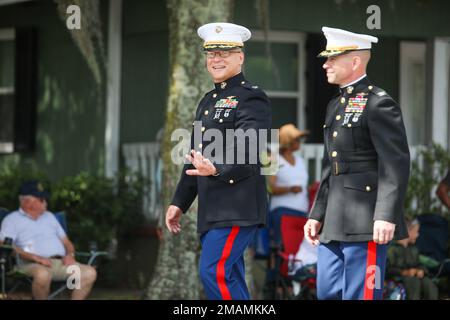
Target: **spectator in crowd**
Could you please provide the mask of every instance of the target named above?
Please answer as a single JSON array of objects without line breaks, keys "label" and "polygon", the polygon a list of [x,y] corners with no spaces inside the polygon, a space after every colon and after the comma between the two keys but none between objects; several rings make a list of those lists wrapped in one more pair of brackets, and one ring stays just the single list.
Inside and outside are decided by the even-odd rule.
[{"label": "spectator in crowd", "polygon": [[429,300],[434,300],[438,299],[438,288],[427,275],[428,271],[424,266],[420,264],[419,257],[419,252],[415,244],[419,234],[420,225],[418,220],[412,220],[407,218],[406,220],[409,234],[409,238],[395,241],[388,250],[387,269],[388,276],[393,277],[400,277],[406,289],[406,296],[408,300],[418,300],[422,299]]},{"label": "spectator in crowd", "polygon": [[75,288],[72,292],[71,299],[76,300],[83,300],[88,296],[96,279],[96,271],[93,267],[76,262],[74,246],[53,214],[47,210],[47,200],[49,195],[38,181],[28,181],[21,186],[19,196],[20,206],[18,210],[11,213],[3,220],[0,231],[0,242],[7,238],[11,238],[15,250],[19,256],[19,262],[18,269],[33,278],[32,285],[32,295],[34,299],[39,300],[47,299],[49,294],[52,280],[64,281],[72,274],[68,270],[69,266],[78,265],[79,277],[79,287],[75,278]]},{"label": "spectator in crowd", "polygon": [[437,189],[436,194],[444,205],[450,210],[450,198],[449,194],[450,190],[450,170],[449,170],[443,180],[439,184]]},{"label": "spectator in crowd", "polygon": [[[273,223],[275,244],[277,244],[281,241],[280,226],[282,216],[298,216],[306,218],[309,210],[309,203],[307,187],[308,181],[308,174],[305,163],[301,156],[295,153],[301,148],[301,139],[307,136],[309,132],[299,130],[292,124],[286,124],[281,127],[279,131],[280,148],[279,165],[278,171],[275,175],[269,176],[269,185],[271,192],[270,210]],[[301,242],[296,245],[296,250]],[[302,227],[299,232],[303,233]]]}]

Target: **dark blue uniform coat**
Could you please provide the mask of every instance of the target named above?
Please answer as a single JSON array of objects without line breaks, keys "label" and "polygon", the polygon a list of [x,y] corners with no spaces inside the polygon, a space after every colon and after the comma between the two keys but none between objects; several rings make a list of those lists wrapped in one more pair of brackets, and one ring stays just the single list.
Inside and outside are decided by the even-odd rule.
[{"label": "dark blue uniform coat", "polygon": [[[250,144],[245,139],[245,153],[237,153],[238,144],[244,142],[242,139],[226,139],[226,129],[241,129],[245,131],[249,129],[264,129],[269,130],[271,125],[271,110],[267,96],[262,90],[248,82],[241,73],[224,82],[215,84],[215,89],[205,95],[197,108],[195,120],[200,122],[203,136],[210,129],[218,129],[223,135],[223,155],[211,154],[220,160],[213,163],[219,172],[219,176],[186,176],[186,170],[194,168],[192,164],[185,164],[172,203],[185,213],[198,195],[198,232],[202,233],[213,228],[237,226],[264,225],[266,221],[267,203],[267,195],[265,177],[260,173],[261,165],[258,156],[256,163],[249,155],[250,148],[257,148],[265,142],[258,139],[256,144]],[[191,140],[191,148],[203,153],[213,141],[209,141],[204,137],[200,144],[194,146],[194,133]],[[235,163],[226,163],[226,156],[234,153]],[[240,155],[244,160],[240,164],[236,163]]]},{"label": "dark blue uniform coat", "polygon": [[397,224],[394,239],[405,239],[408,235],[404,220],[403,208],[410,170],[410,155],[401,110],[397,104],[385,91],[370,84],[366,76],[357,83],[341,89],[341,94],[330,101],[327,108],[324,130],[324,153],[321,182],[310,217],[323,223],[321,234],[321,242],[327,242],[333,240],[355,242],[372,240],[374,220],[383,220]]}]

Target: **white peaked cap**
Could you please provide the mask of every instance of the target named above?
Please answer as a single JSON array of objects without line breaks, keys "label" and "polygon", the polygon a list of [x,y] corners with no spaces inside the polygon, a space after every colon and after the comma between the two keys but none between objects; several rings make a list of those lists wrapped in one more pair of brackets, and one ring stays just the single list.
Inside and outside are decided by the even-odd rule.
[{"label": "white peaked cap", "polygon": [[198,35],[204,40],[203,46],[204,50],[227,50],[235,48],[244,46],[244,42],[251,38],[251,34],[250,30],[242,26],[230,23],[220,22],[213,23],[209,23],[202,26],[197,30]]},{"label": "white peaked cap", "polygon": [[328,57],[342,54],[350,51],[359,50],[370,50],[372,46],[372,42],[377,44],[378,38],[368,35],[355,33],[340,29],[335,28],[323,27],[322,30],[327,40],[326,50],[322,51],[317,57]]}]

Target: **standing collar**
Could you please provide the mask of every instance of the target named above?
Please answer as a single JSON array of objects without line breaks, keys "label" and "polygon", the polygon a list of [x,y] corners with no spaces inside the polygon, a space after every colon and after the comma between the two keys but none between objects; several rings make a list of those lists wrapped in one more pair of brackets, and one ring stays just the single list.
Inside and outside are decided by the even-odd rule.
[{"label": "standing collar", "polygon": [[348,94],[360,92],[362,90],[366,89],[371,83],[369,79],[366,74],[364,76],[344,86],[339,88],[341,94]]},{"label": "standing collar", "polygon": [[214,84],[217,92],[220,92],[236,86],[241,85],[246,83],[246,80],[242,72],[241,72],[236,75],[222,82],[216,83]]},{"label": "standing collar", "polygon": [[364,75],[357,79],[351,82],[340,87],[342,89],[354,84],[355,84],[364,78],[367,77],[367,74],[364,74]]}]

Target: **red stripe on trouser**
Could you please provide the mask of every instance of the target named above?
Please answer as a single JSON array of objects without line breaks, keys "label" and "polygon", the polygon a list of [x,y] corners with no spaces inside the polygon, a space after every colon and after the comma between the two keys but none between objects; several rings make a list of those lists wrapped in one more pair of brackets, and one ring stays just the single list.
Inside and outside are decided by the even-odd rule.
[{"label": "red stripe on trouser", "polygon": [[222,253],[221,257],[217,265],[216,273],[216,277],[219,289],[221,293],[223,300],[231,300],[231,295],[226,285],[225,276],[225,265],[226,261],[230,255],[234,241],[239,231],[240,227],[234,226],[232,229],[227,239],[224,247]]},{"label": "red stripe on trouser", "polygon": [[366,270],[364,286],[364,300],[373,300],[374,291],[376,278],[377,277],[376,259],[377,244],[373,241],[369,241],[368,244],[367,255]]}]

